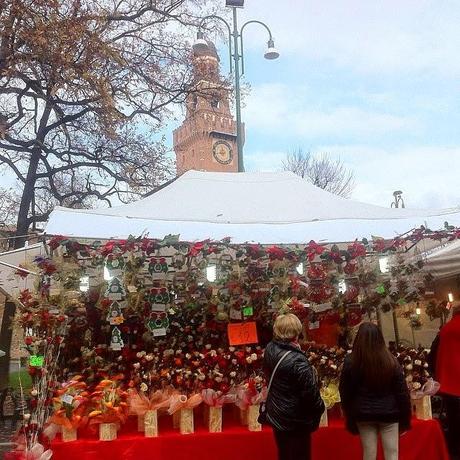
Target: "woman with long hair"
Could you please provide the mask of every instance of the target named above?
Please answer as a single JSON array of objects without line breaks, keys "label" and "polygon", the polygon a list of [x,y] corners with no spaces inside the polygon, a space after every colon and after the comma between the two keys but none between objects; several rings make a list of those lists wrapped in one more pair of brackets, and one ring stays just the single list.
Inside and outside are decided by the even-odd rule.
[{"label": "woman with long hair", "polygon": [[411,405],[409,393],[402,368],[386,346],[381,330],[378,326],[369,322],[361,324],[354,342],[352,352],[345,360],[340,381],[340,394],[348,430],[354,434],[359,434],[361,439],[364,460],[375,460],[377,456],[377,441],[380,434],[386,460],[397,460],[399,448],[399,434],[410,429],[411,411]]}]

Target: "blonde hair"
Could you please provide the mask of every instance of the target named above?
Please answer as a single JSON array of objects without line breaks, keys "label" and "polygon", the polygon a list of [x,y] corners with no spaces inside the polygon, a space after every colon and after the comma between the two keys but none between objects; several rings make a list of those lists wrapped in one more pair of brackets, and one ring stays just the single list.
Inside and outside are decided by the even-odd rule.
[{"label": "blonde hair", "polygon": [[286,314],[279,315],[276,319],[273,327],[273,331],[275,339],[282,341],[289,341],[297,338],[301,333],[303,328],[301,322],[297,316],[290,313]]}]

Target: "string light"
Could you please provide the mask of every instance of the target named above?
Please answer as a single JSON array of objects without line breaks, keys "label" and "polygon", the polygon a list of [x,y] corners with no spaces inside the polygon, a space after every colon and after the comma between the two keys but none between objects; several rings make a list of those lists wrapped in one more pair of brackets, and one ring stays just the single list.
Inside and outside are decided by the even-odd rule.
[{"label": "string light", "polygon": [[217,269],[216,265],[209,265],[206,269],[206,277],[209,282],[215,282],[217,278]]}]

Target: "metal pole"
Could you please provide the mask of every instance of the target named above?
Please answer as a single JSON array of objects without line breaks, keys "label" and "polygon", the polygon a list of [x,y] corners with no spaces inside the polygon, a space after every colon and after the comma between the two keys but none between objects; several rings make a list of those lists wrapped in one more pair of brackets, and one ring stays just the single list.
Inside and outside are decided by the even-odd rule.
[{"label": "metal pole", "polygon": [[239,62],[240,58],[238,42],[239,34],[237,20],[237,8],[233,8],[233,34],[232,34],[234,43],[233,56],[234,61],[235,83],[235,94],[236,112],[237,134],[236,132],[237,140],[238,172],[244,172],[243,147],[241,116],[241,105],[240,82],[240,75]]},{"label": "metal pole", "polygon": [[399,332],[399,328],[397,322],[397,317],[395,307],[392,307],[392,315],[394,330],[395,340],[397,345],[399,346],[400,340]]}]

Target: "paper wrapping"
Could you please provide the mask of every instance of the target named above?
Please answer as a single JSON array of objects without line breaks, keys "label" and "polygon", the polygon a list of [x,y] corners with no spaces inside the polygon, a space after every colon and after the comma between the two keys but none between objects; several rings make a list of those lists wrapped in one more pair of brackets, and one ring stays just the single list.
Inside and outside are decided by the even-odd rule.
[{"label": "paper wrapping", "polygon": [[173,415],[173,426],[177,427],[177,420],[174,416],[178,413],[178,423],[181,434],[188,434],[194,432],[193,413],[193,409],[203,402],[201,394],[194,394],[188,398],[184,395],[175,395],[170,398],[170,406],[168,410],[168,414]]},{"label": "paper wrapping", "polygon": [[222,407],[209,407],[209,417],[207,427],[208,425],[209,431],[209,432],[214,433],[218,433],[222,432]]},{"label": "paper wrapping", "polygon": [[158,435],[158,414],[157,410],[150,410],[145,413],[144,419],[145,427],[144,431],[145,433],[145,437],[157,437]]},{"label": "paper wrapping", "polygon": [[325,409],[321,417],[319,426],[322,427],[327,427],[328,425],[328,411],[329,410]]},{"label": "paper wrapping", "polygon": [[137,417],[137,429],[139,432],[143,432],[144,430],[144,423],[145,414],[139,414]]},{"label": "paper wrapping", "polygon": [[180,424],[179,428],[181,434],[189,434],[194,433],[194,420],[193,409],[181,409],[180,412]]},{"label": "paper wrapping", "polygon": [[201,394],[203,402],[206,404],[203,413],[205,426],[207,426],[210,432],[222,432],[222,408],[224,404],[235,403],[236,401],[236,394],[234,393],[222,394],[222,392],[209,389],[204,389]]},{"label": "paper wrapping", "polygon": [[63,426],[62,429],[62,440],[63,442],[67,442],[76,441],[77,439],[77,429],[73,428],[70,428],[70,429]]},{"label": "paper wrapping", "polygon": [[117,437],[117,427],[115,423],[100,423],[99,426],[99,440],[102,441],[112,441],[116,439]]},{"label": "paper wrapping", "polygon": [[413,407],[414,413],[417,418],[421,420],[432,420],[432,413],[431,400],[430,396],[424,396],[423,398],[417,399],[412,400]]},{"label": "paper wrapping", "polygon": [[253,404],[248,407],[248,427],[249,431],[260,431],[262,430],[262,426],[258,421],[259,413],[259,409],[260,405],[258,404]]},{"label": "paper wrapping", "polygon": [[170,405],[170,401],[173,394],[172,389],[166,389],[164,390],[159,390],[146,394],[135,390],[131,390],[128,400],[130,411],[138,416],[137,423],[138,421],[138,431],[144,432],[145,428],[145,414],[150,411],[155,411],[167,409]]}]

